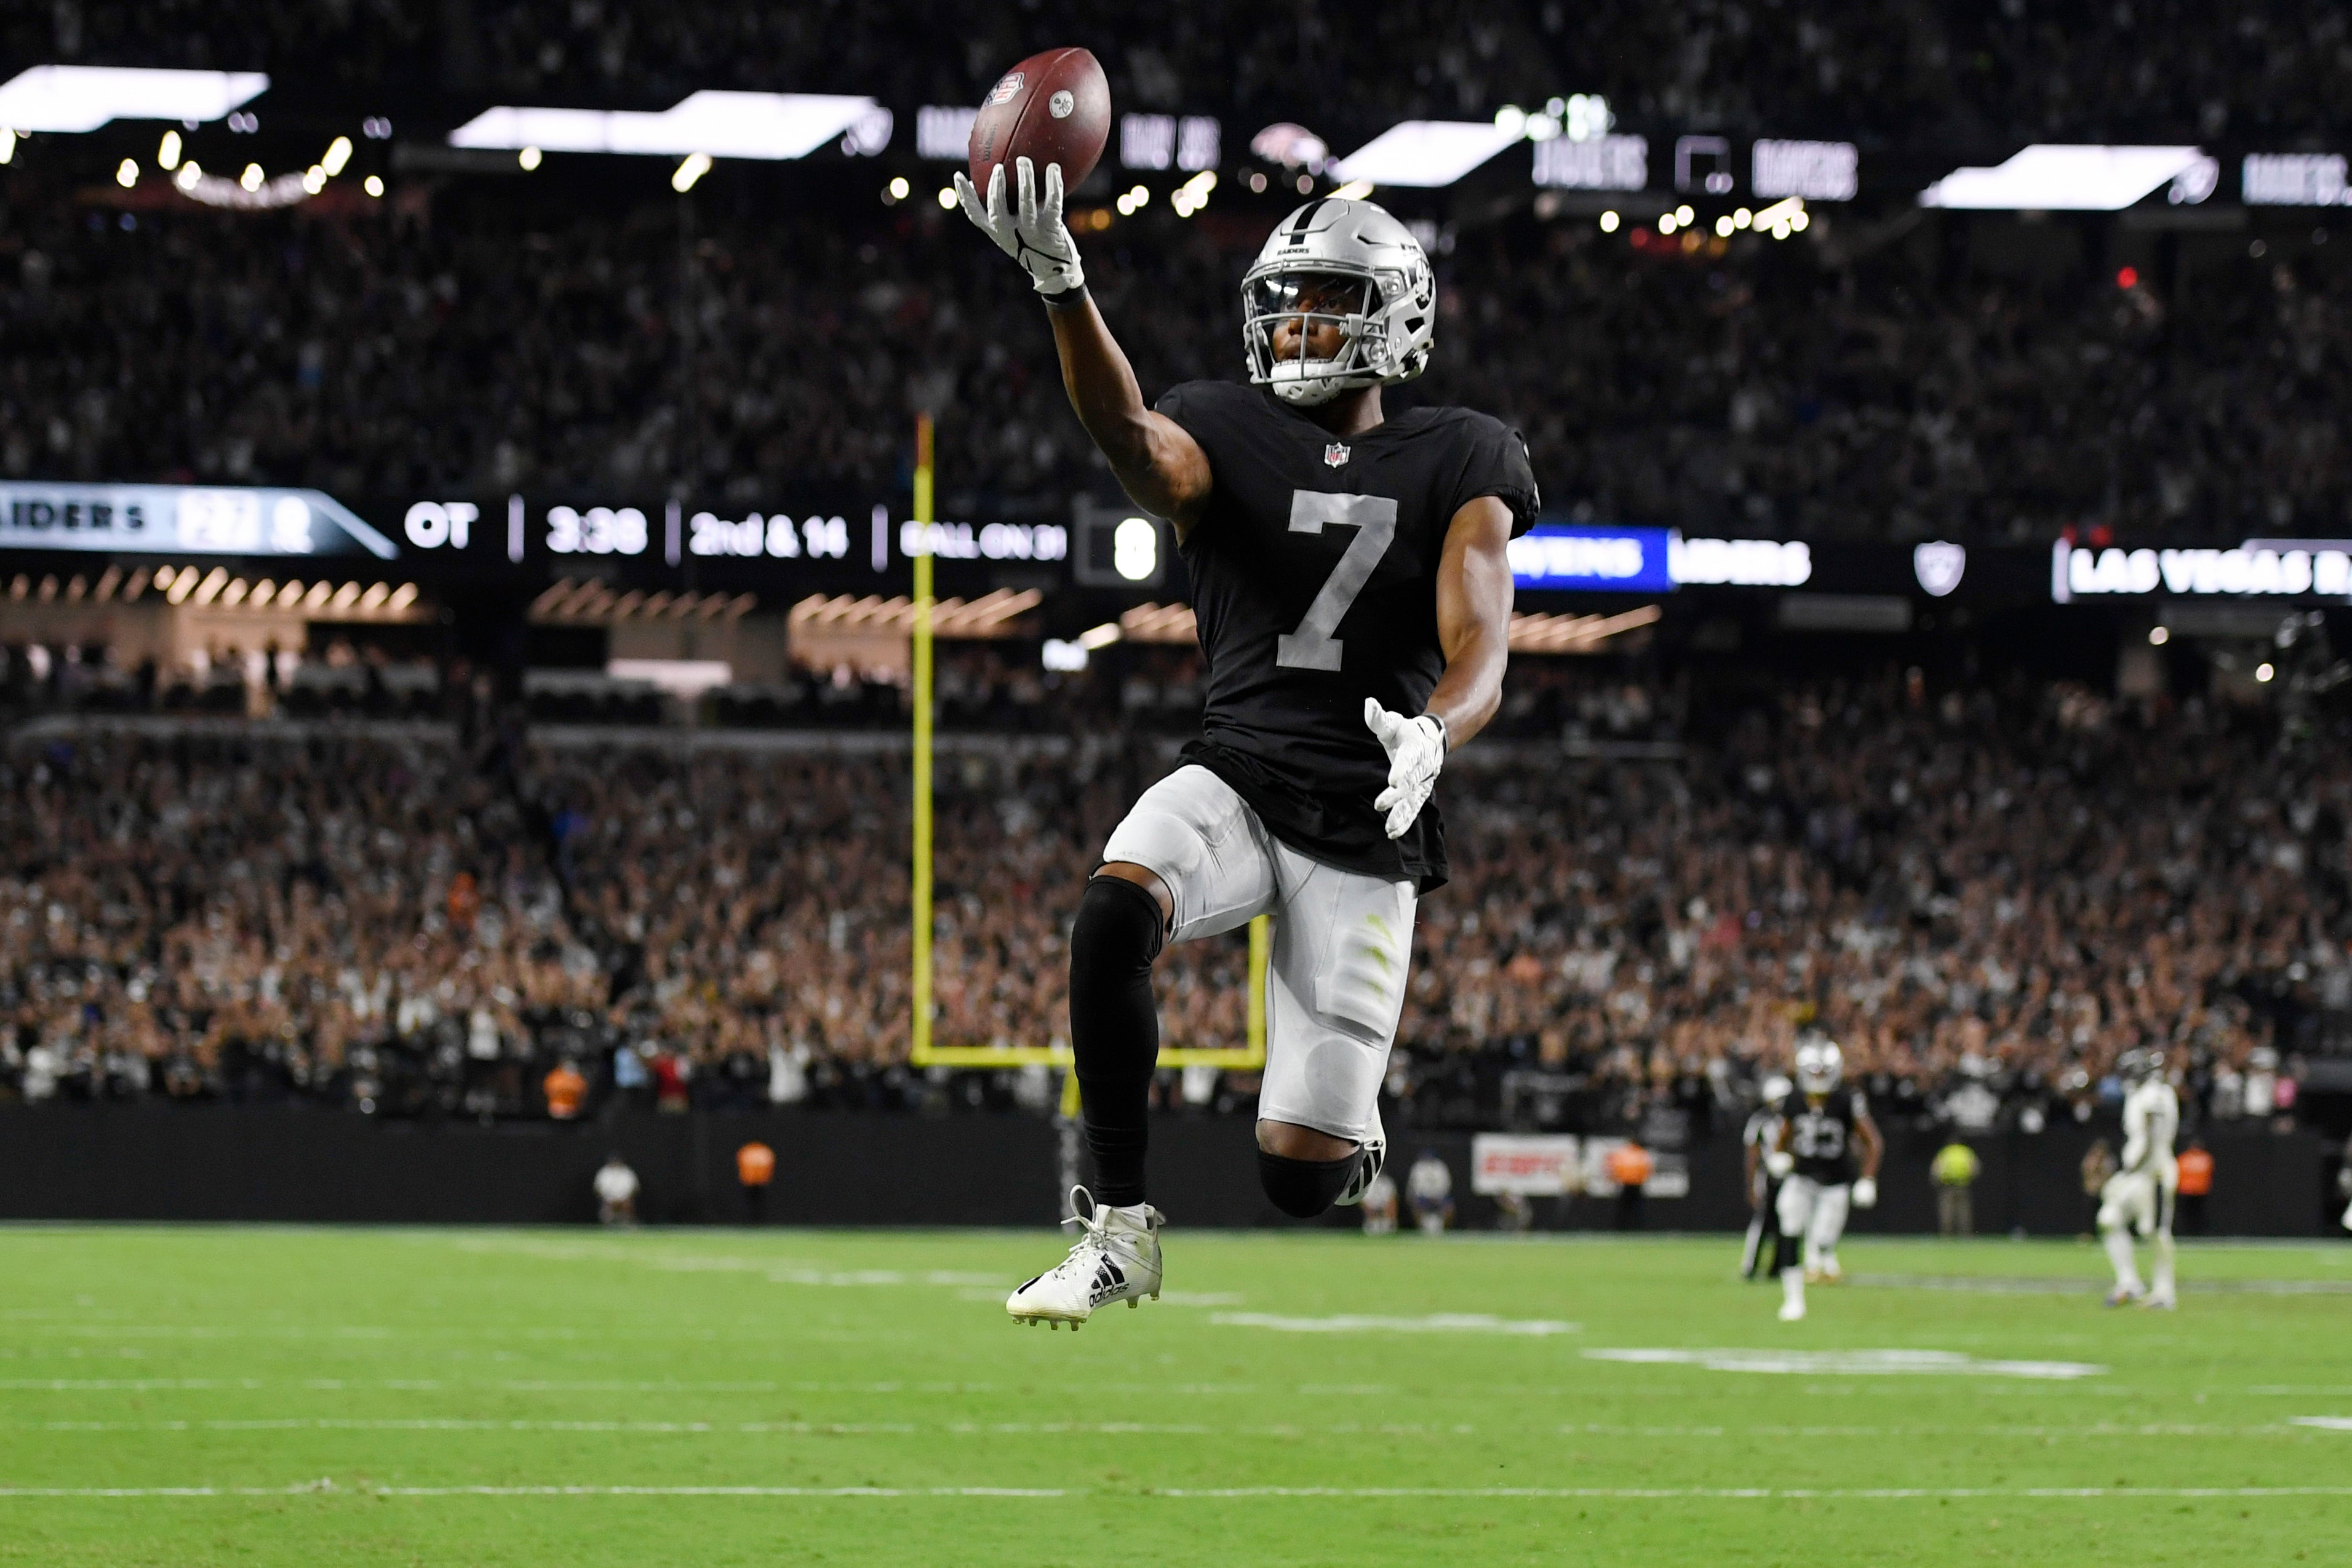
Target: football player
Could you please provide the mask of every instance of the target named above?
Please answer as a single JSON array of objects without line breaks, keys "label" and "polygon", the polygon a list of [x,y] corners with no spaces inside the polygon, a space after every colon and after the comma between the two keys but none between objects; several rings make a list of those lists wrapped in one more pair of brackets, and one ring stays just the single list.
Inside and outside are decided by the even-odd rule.
[{"label": "football player", "polygon": [[[2110,1307],[2140,1301],[2152,1308],[2170,1309],[2176,1305],[2173,1222],[2179,1176],[2174,1145],[2179,1120],[2179,1100],[2165,1075],[2164,1052],[2155,1048],[2137,1048],[2121,1053],[2116,1069],[2126,1088],[2122,1113],[2126,1141],[2117,1171],[2102,1186],[2096,1223],[2116,1274],[2116,1284],[2105,1299]],[[2144,1287],[2136,1267],[2135,1235],[2153,1239],[2153,1289]]]},{"label": "football player", "polygon": [[1818,1033],[1800,1041],[1794,1059],[1796,1087],[1782,1102],[1782,1123],[1765,1166],[1781,1183],[1776,1204],[1780,1232],[1775,1266],[1785,1292],[1780,1320],[1791,1322],[1805,1317],[1807,1282],[1835,1282],[1841,1276],[1834,1250],[1851,1207],[1874,1207],[1884,1143],[1859,1089],[1842,1093],[1843,1053],[1837,1043]]},{"label": "football player", "polygon": [[1753,1281],[1766,1259],[1777,1253],[1779,1239],[1777,1204],[1780,1183],[1766,1166],[1769,1153],[1778,1147],[1782,1103],[1792,1086],[1786,1077],[1776,1073],[1767,1077],[1759,1087],[1759,1102],[1742,1129],[1744,1175],[1751,1204],[1751,1218],[1744,1242],[1741,1272],[1744,1279]]},{"label": "football player", "polygon": [[1277,1209],[1301,1218],[1360,1198],[1387,1153],[1376,1102],[1402,1005],[1416,899],[1447,880],[1444,833],[1429,796],[1444,760],[1495,715],[1505,669],[1512,596],[1507,542],[1534,522],[1539,500],[1523,441],[1496,419],[1457,408],[1418,408],[1389,418],[1381,393],[1426,368],[1435,323],[1436,287],[1428,257],[1404,225],[1370,202],[1318,197],[1285,217],[1241,282],[1247,382],[1191,382],[1149,403],[1092,298],[1064,215],[1061,170],[1017,159],[1012,193],[1001,166],[984,196],[958,175],[965,214],[1026,270],[1044,300],[1071,403],[1129,497],[1172,523],[1189,572],[1207,676],[1203,733],[1112,832],[1082,896],[1071,937],[1071,1035],[1097,1186],[1068,1258],[1013,1293],[1006,1306],[1016,1321],[1081,1323],[1097,1308],[1160,1291],[1161,1215],[1145,1201],[1146,1109],[1159,1039],[1151,973],[1163,944],[1231,932],[1262,912],[1275,916],[1256,1155],[1263,1190]]}]

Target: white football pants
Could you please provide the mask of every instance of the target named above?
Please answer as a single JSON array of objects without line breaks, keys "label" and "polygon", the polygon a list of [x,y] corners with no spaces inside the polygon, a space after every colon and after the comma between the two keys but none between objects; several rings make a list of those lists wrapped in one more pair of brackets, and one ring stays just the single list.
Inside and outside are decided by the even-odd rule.
[{"label": "white football pants", "polygon": [[2134,1250],[2134,1236],[2152,1240],[2155,1253],[2153,1291],[2157,1299],[2169,1302],[2175,1294],[2175,1249],[2172,1233],[2176,1192],[2150,1171],[2116,1174],[2103,1186],[2096,1223],[2115,1271],[2118,1287],[2137,1294],[2141,1288]]},{"label": "white football pants", "polygon": [[1800,1175],[1791,1175],[1781,1182],[1777,1208],[1781,1235],[1800,1239],[1802,1245],[1801,1266],[1807,1269],[1834,1268],[1835,1249],[1848,1218],[1852,1187],[1846,1184],[1823,1184]]},{"label": "white football pants", "polygon": [[1208,768],[1187,764],[1148,789],[1109,837],[1101,859],[1139,864],[1160,875],[1174,897],[1173,941],[1231,932],[1263,912],[1275,916],[1266,1001],[1267,1057],[1257,1114],[1360,1143],[1370,1132],[1403,1002],[1416,901],[1413,884],[1334,868],[1276,841],[1237,793]]}]

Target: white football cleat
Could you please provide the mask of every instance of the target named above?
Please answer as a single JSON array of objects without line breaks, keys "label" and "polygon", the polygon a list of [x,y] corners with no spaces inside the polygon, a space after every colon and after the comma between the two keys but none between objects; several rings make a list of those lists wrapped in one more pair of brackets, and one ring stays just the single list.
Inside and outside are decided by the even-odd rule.
[{"label": "white football cleat", "polygon": [[2105,1300],[2105,1304],[2111,1308],[2138,1303],[2145,1299],[2146,1293],[2144,1288],[2135,1285],[2131,1286],[2118,1285],[2110,1291]]},{"label": "white football cleat", "polygon": [[1073,1215],[1061,1222],[1080,1228],[1078,1239],[1062,1263],[1020,1286],[1007,1298],[1006,1310],[1014,1320],[1029,1325],[1044,1321],[1056,1329],[1066,1322],[1075,1330],[1088,1320],[1095,1310],[1123,1300],[1132,1308],[1145,1296],[1159,1298],[1162,1272],[1158,1231],[1165,1218],[1149,1205],[1127,1211],[1097,1204],[1082,1186],[1071,1191]]},{"label": "white football cleat", "polygon": [[2145,1297],[2140,1303],[2144,1308],[2160,1310],[2177,1310],[2177,1301],[2172,1293],[2163,1291],[2155,1291]]},{"label": "white football cleat", "polygon": [[1807,1314],[1807,1305],[1801,1299],[1785,1301],[1777,1314],[1779,1321],[1785,1322],[1801,1321]]},{"label": "white football cleat", "polygon": [[1360,1145],[1361,1156],[1349,1183],[1336,1201],[1337,1205],[1349,1206],[1360,1205],[1366,1192],[1383,1169],[1387,1147],[1384,1126],[1376,1102],[1372,1108],[1370,1128]]}]

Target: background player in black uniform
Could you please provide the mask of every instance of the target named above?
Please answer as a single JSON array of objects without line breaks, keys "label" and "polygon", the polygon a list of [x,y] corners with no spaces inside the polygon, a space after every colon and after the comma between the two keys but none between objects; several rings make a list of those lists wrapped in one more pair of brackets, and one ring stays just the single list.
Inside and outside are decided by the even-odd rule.
[{"label": "background player in black uniform", "polygon": [[1262,1186],[1276,1207],[1303,1218],[1359,1197],[1386,1155],[1376,1100],[1402,1006],[1416,897],[1446,880],[1443,831],[1428,796],[1448,751],[1483,728],[1498,706],[1512,596],[1507,542],[1533,523],[1539,498],[1521,440],[1493,418],[1458,409],[1419,409],[1388,419],[1380,391],[1424,369],[1435,322],[1435,283],[1425,254],[1402,224],[1373,204],[1319,198],[1283,219],[1243,281],[1249,384],[1188,382],[1150,406],[1091,298],[1062,215],[1061,172],[1019,162],[1012,194],[1000,168],[985,201],[959,175],[966,214],[1027,269],[1047,305],[1066,389],[1079,417],[1131,498],[1173,522],[1189,570],[1208,676],[1202,737],[1112,833],[1072,934],[1071,1025],[1087,1139],[1098,1171],[1091,1214],[1067,1260],[1013,1292],[1007,1310],[1021,1322],[1083,1322],[1095,1308],[1159,1291],[1160,1216],[1145,1203],[1146,1103],[1159,1042],[1150,967],[1165,941],[1231,931],[1263,911],[1276,915],[1258,1142]]},{"label": "background player in black uniform", "polygon": [[1773,1272],[1780,1239],[1777,1208],[1780,1182],[1767,1167],[1767,1156],[1779,1146],[1783,1103],[1792,1086],[1787,1078],[1774,1073],[1760,1084],[1759,1102],[1743,1126],[1742,1134],[1744,1177],[1751,1206],[1751,1218],[1744,1241],[1741,1270],[1743,1278],[1754,1281],[1760,1269]]},{"label": "background player in black uniform", "polygon": [[1805,1287],[1810,1279],[1832,1282],[1839,1277],[1834,1250],[1852,1207],[1874,1207],[1884,1143],[1859,1089],[1842,1093],[1843,1052],[1835,1042],[1818,1035],[1799,1043],[1794,1064],[1797,1089],[1783,1101],[1781,1130],[1766,1168],[1781,1182],[1776,1206],[1780,1233],[1775,1264],[1785,1291],[1780,1319],[1794,1322],[1806,1316]]}]

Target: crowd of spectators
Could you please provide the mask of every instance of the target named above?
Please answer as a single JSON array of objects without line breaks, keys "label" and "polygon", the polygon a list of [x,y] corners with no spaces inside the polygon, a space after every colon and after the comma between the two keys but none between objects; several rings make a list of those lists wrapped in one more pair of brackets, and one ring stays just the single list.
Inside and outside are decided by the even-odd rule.
[{"label": "crowd of spectators", "polygon": [[[2171,1049],[2195,1119],[2288,1109],[2301,1057],[2336,1045],[2352,1003],[2347,905],[2352,775],[2332,740],[2282,755],[2220,708],[2123,711],[2061,685],[1929,695],[1901,674],[1754,694],[1663,686],[1637,705],[1597,682],[1584,694],[1593,716],[1636,707],[1685,736],[1672,760],[1563,760],[1558,742],[1482,741],[1444,776],[1454,881],[1423,900],[1391,1093],[1419,1124],[1623,1127],[1668,1107],[1705,1119],[1741,1103],[1805,1023],[1831,1029],[1885,1116],[2033,1127],[2095,1109],[2120,1051],[2151,1041]],[[304,1101],[385,1115],[515,1115],[793,1103],[878,1108],[1045,1103],[1044,1072],[911,1072],[904,758],[799,743],[686,739],[658,749],[527,747],[509,731],[456,745],[361,729],[295,740],[196,730],[143,737],[94,726],[18,745],[0,764],[0,1085],[24,1100]],[[1066,932],[1094,854],[1128,801],[1173,760],[1164,739],[1113,733],[956,746],[939,766],[935,1031],[943,1044],[1052,1045],[1066,1035]],[[1246,945],[1240,934],[1173,948],[1159,966],[1163,1038],[1191,1047],[1242,1044]],[[1169,1099],[1246,1110],[1255,1083],[1239,1073],[1169,1078]]]},{"label": "crowd of spectators", "polygon": [[1790,6],[1781,0],[1691,0],[1671,6],[1535,0],[1403,0],[1372,8],[1314,0],[1272,7],[1220,0],[1154,10],[1070,0],[980,10],[936,4],[751,5],[737,0],[689,0],[651,8],[617,0],[331,0],[307,6],[215,6],[193,0],[59,0],[0,19],[0,55],[21,64],[68,62],[257,69],[389,98],[482,90],[662,107],[699,88],[856,91],[894,106],[975,103],[1003,68],[1048,42],[1088,46],[1104,63],[1118,103],[1223,114],[1245,124],[1303,120],[1328,135],[1367,135],[1403,117],[1482,118],[1502,103],[1596,91],[1635,120],[1784,135],[1831,133],[1907,145],[1927,139],[2181,141],[2254,129],[2311,133],[2339,125],[2347,75],[2344,16],[2322,0],[2260,0],[2221,16],[2180,0],[2058,5],[2046,0],[1936,0],[1903,7],[1897,21],[1868,5]]},{"label": "crowd of spectators", "polygon": [[[672,204],[610,210],[555,187],[454,183],[436,196],[429,217],[91,211],[28,176],[0,190],[0,476],[306,484],[393,516],[418,496],[533,492],[608,501],[681,492],[726,508],[856,507],[904,493],[915,410],[937,414],[941,503],[959,517],[1063,517],[1071,494],[1111,484],[1063,397],[1045,323],[1017,270],[924,193],[891,211],[867,199],[781,235],[767,192],[713,190],[685,247]],[[1432,371],[1391,397],[1483,407],[1520,425],[1553,508],[1716,536],[2044,541],[2069,528],[2185,542],[2328,534],[2352,502],[2352,455],[2331,415],[2352,392],[2352,290],[2324,248],[2257,258],[2243,239],[2131,282],[2081,254],[2056,277],[2006,272],[1955,244],[1853,245],[1841,215],[1789,242],[1742,235],[1720,256],[1602,234],[1589,215],[1517,218],[1440,238],[1441,310]],[[1084,241],[1092,287],[1150,392],[1192,377],[1237,378],[1236,282],[1278,204],[1241,194],[1192,221],[1154,207]],[[2026,236],[2064,250],[2072,230]]]}]

